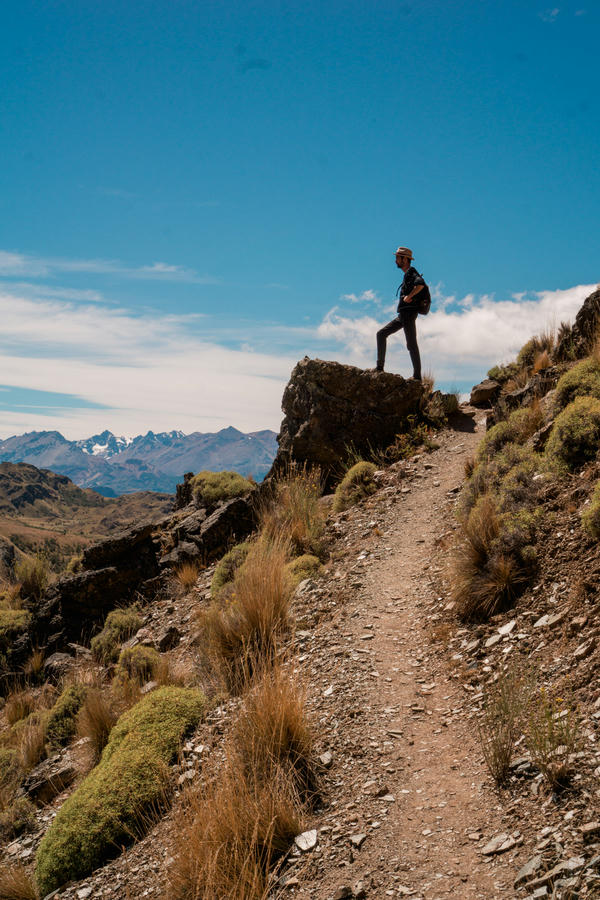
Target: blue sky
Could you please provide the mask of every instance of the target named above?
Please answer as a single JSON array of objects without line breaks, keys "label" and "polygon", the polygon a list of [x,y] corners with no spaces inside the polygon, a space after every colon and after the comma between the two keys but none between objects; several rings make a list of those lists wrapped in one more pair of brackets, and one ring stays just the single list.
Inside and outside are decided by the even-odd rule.
[{"label": "blue sky", "polygon": [[[16,2],[8,0],[0,8],[0,308],[0,436],[54,427],[73,438],[106,428],[129,435],[150,429],[212,430],[231,424],[246,430],[279,426],[281,393],[296,360],[306,354],[366,366],[374,364],[374,332],[393,315],[393,296],[399,280],[392,253],[399,243],[410,246],[435,295],[433,312],[418,323],[424,362],[442,387],[466,389],[500,358],[508,358],[535,331],[572,317],[598,279],[599,134],[600,110],[597,68],[600,7],[582,0],[554,7],[534,2],[301,2]],[[402,337],[390,339],[389,369],[409,375],[410,368]]]}]

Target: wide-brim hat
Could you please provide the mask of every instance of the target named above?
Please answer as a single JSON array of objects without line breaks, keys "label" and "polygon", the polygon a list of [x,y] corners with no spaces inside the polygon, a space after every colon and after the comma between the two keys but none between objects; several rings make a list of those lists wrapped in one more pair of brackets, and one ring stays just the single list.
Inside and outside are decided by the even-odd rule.
[{"label": "wide-brim hat", "polygon": [[394,254],[397,256],[402,256],[407,257],[411,260],[414,258],[412,252],[409,248],[403,247],[398,247]]}]

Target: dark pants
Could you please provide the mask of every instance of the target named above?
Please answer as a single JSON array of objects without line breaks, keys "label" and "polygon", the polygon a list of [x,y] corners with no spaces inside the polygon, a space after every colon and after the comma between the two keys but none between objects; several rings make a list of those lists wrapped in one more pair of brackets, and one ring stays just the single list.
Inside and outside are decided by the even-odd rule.
[{"label": "dark pants", "polygon": [[410,310],[404,309],[399,312],[398,316],[377,332],[377,368],[383,368],[385,361],[387,337],[404,328],[407,348],[409,352],[413,368],[413,377],[421,379],[421,363],[416,331],[417,310]]}]

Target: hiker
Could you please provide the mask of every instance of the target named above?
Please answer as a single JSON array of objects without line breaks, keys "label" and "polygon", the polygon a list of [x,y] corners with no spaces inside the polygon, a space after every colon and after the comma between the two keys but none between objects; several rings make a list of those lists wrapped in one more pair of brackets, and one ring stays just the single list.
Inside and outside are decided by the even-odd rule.
[{"label": "hiker", "polygon": [[425,285],[424,279],[411,264],[413,258],[412,251],[405,247],[398,247],[395,256],[396,264],[404,273],[404,278],[396,294],[399,298],[396,317],[377,332],[377,358],[376,371],[380,372],[384,370],[387,337],[404,328],[406,343],[413,367],[413,379],[421,381],[421,363],[416,332],[416,323],[418,311],[413,301]]}]

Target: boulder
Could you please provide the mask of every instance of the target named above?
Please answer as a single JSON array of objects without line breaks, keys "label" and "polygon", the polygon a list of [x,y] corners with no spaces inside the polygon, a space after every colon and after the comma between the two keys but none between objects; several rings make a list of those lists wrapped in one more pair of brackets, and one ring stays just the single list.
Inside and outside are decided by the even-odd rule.
[{"label": "boulder", "polygon": [[57,652],[50,655],[45,661],[43,666],[45,677],[58,682],[70,671],[77,665],[75,658],[67,653]]},{"label": "boulder", "polygon": [[600,287],[587,297],[576,316],[575,322],[570,329],[566,328],[560,338],[555,351],[555,357],[560,360],[578,359],[587,355],[591,350],[600,327]]},{"label": "boulder", "polygon": [[67,750],[54,755],[40,763],[27,775],[23,784],[23,789],[29,798],[39,806],[44,806],[71,784],[77,776],[77,769],[71,752]]},{"label": "boulder", "polygon": [[253,498],[237,497],[225,502],[202,523],[199,535],[199,539],[207,562],[226,552],[232,544],[240,542],[253,531],[257,523],[256,511]]},{"label": "boulder", "polygon": [[486,406],[492,403],[499,395],[501,388],[499,383],[492,379],[486,379],[472,388],[470,398],[470,404],[473,406]]},{"label": "boulder", "polygon": [[420,413],[425,392],[422,383],[393,374],[364,370],[352,366],[305,357],[295,367],[283,395],[282,406],[284,417],[278,438],[279,450],[267,479],[293,464],[320,466],[327,482],[332,473],[347,456],[350,448],[356,453],[368,455],[373,450],[384,449],[393,442],[397,434],[405,430],[407,416]]},{"label": "boulder", "polygon": [[95,570],[110,567],[116,567],[129,570],[142,571],[146,579],[158,573],[156,564],[154,544],[152,540],[152,535],[158,525],[153,522],[148,522],[124,531],[92,545],[84,550],[82,556],[82,566],[84,570]]},{"label": "boulder", "polygon": [[512,392],[506,394],[502,397],[502,401],[508,410],[513,410],[529,404],[535,399],[540,399],[550,392],[556,385],[560,374],[557,367],[552,366],[531,376],[527,383],[524,387]]},{"label": "boulder", "polygon": [[200,559],[202,555],[201,550],[198,544],[190,541],[183,541],[168,553],[162,556],[159,562],[160,567],[164,569],[169,569],[176,568],[184,563],[193,562]]}]

